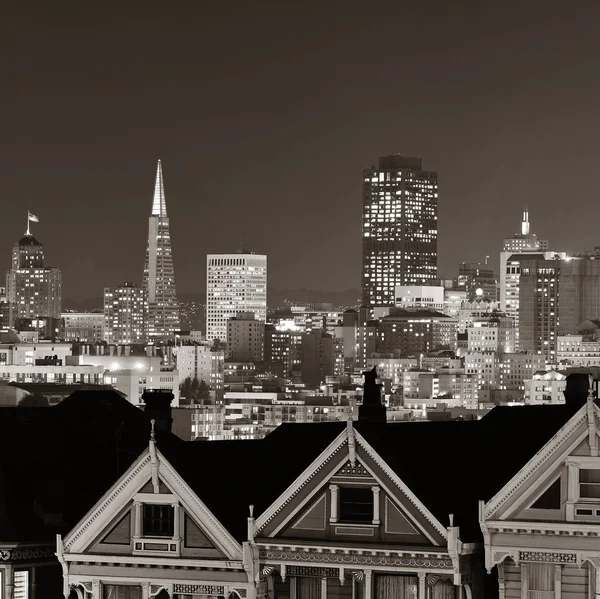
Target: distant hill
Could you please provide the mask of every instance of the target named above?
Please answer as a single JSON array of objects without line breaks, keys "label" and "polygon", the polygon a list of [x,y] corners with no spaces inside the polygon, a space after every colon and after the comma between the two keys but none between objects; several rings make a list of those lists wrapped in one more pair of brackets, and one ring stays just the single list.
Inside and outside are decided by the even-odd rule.
[{"label": "distant hill", "polygon": [[[360,300],[360,289],[351,289],[336,291],[328,291],[309,289],[296,289],[280,290],[268,288],[268,304],[270,310],[292,305],[302,305],[308,303],[330,303],[339,308],[343,308],[357,305]],[[63,310],[89,311],[103,308],[103,297],[79,299],[63,298]],[[181,303],[192,303],[205,304],[205,293],[195,294],[183,293],[178,296]]]}]

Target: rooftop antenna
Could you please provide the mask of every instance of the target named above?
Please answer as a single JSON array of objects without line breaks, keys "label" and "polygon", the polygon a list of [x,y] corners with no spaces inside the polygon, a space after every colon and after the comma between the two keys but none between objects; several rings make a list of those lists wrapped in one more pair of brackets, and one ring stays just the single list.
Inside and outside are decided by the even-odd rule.
[{"label": "rooftop antenna", "polygon": [[529,235],[530,227],[529,229],[529,224],[528,205],[526,204],[525,203],[524,208],[522,224],[522,234],[525,235]]}]

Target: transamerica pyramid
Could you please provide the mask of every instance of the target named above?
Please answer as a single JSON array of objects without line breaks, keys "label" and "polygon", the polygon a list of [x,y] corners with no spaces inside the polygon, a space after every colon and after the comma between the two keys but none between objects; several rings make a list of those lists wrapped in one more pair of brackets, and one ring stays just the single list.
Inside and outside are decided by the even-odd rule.
[{"label": "transamerica pyramid", "polygon": [[169,223],[167,214],[161,160],[158,161],[151,216],[149,218],[149,230],[142,285],[147,295],[148,307],[146,323],[147,341],[152,342],[158,342],[170,339],[174,331],[179,330],[179,314],[175,282]]}]

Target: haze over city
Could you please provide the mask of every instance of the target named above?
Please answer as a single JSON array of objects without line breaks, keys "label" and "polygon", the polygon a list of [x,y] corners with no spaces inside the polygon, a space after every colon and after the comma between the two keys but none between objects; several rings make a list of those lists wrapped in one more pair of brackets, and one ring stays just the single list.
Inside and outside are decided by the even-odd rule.
[{"label": "haze over city", "polygon": [[[6,268],[11,244],[24,231],[26,207],[41,218],[34,232],[46,246],[47,262],[63,268],[64,297],[98,297],[102,286],[140,278],[156,160],[163,161],[179,293],[203,292],[206,253],[236,251],[242,236],[246,246],[269,256],[269,284],[278,288],[348,289],[360,287],[360,224],[362,171],[382,155],[397,153],[422,157],[424,168],[439,172],[439,263],[441,276],[453,276],[460,261],[482,261],[491,254],[494,267],[503,237],[518,231],[522,205],[528,202],[533,228],[559,250],[579,251],[597,244],[593,222],[599,217],[596,196],[599,84],[594,74],[598,58],[595,27],[599,8],[591,3],[587,14],[564,10],[557,2],[494,5],[463,1],[460,5],[375,3],[366,14],[364,3],[305,3],[292,8],[275,3],[222,4],[156,3],[90,6],[67,1],[59,6],[42,3],[3,6],[0,27],[5,79],[0,160],[5,238],[0,248]],[[575,199],[586,211],[578,226],[564,226]]]}]

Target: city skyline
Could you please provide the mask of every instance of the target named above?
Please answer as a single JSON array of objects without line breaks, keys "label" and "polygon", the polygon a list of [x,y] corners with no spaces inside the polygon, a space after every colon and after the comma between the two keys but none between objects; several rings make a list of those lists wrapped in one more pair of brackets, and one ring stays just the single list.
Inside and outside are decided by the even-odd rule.
[{"label": "city skyline", "polygon": [[[596,116],[600,84],[588,76],[599,55],[593,41],[594,18],[565,17],[546,3],[543,10],[520,5],[515,11],[503,6],[444,7],[444,19],[434,19],[426,6],[398,7],[388,3],[367,21],[356,3],[349,2],[341,13],[330,6],[304,6],[289,22],[280,7],[240,7],[233,16],[220,6],[189,8],[185,18],[148,3],[143,18],[126,7],[108,18],[101,8],[55,10],[24,5],[4,8],[2,21],[8,30],[0,43],[8,60],[4,102],[7,118],[0,148],[4,224],[11,240],[21,233],[24,205],[39,215],[49,261],[64,268],[64,297],[100,297],[101,287],[132,279],[144,264],[142,255],[123,250],[146,242],[147,183],[159,156],[168,167],[169,207],[180,294],[202,291],[206,254],[233,252],[241,235],[251,249],[270,256],[270,282],[277,288],[360,288],[360,245],[357,239],[361,208],[361,174],[382,154],[416,155],[440,175],[439,242],[440,274],[450,277],[458,263],[482,261],[514,230],[524,203],[528,203],[537,234],[561,251],[576,252],[596,245],[594,228],[563,230],[577,181],[576,199],[587,206],[590,223],[600,216],[595,200]],[[302,243],[304,260],[291,276],[287,263],[298,258],[298,242],[289,244],[289,227],[311,232],[317,243]],[[313,268],[324,253],[333,268]],[[556,45],[548,32],[558,30],[565,44]],[[112,241],[101,252],[96,248],[107,234]],[[219,224],[227,219],[232,223],[225,236]],[[0,250],[9,255],[9,239]],[[402,77],[391,76],[402,64]]]}]

